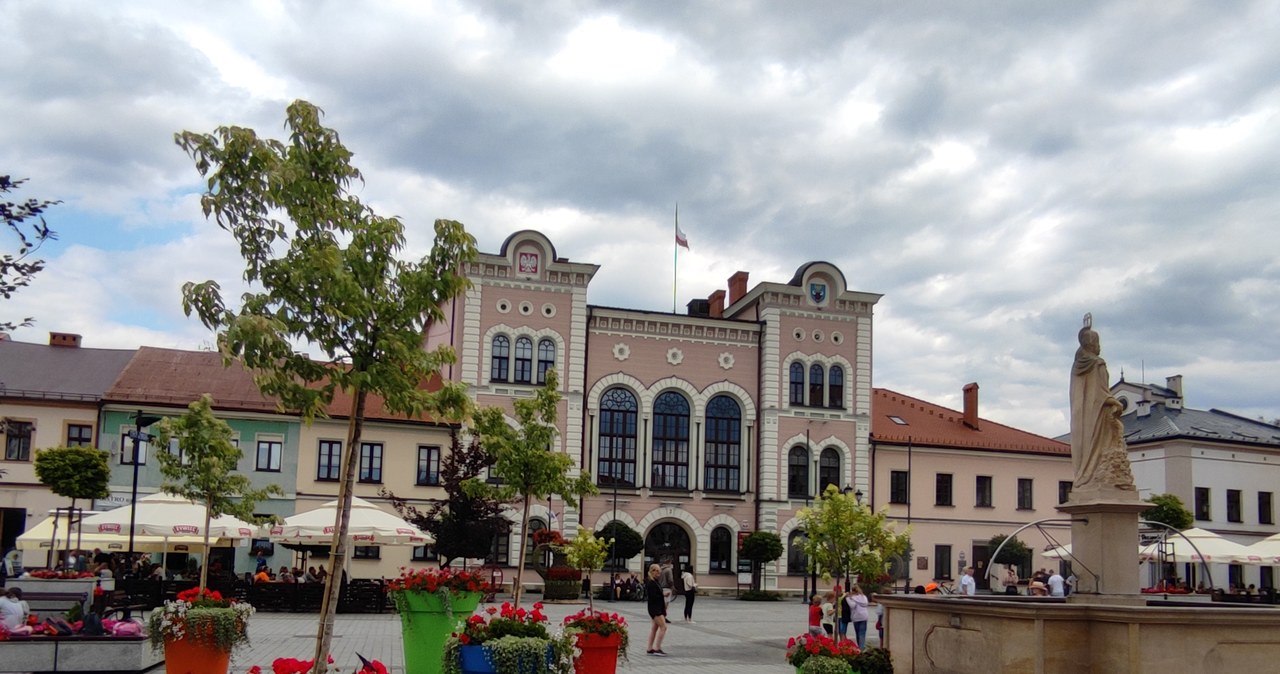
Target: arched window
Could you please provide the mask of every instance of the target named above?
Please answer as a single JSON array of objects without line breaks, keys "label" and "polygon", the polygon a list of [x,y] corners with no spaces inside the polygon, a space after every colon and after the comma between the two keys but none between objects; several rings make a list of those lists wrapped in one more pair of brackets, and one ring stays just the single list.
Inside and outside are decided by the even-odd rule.
[{"label": "arched window", "polygon": [[546,371],[555,367],[556,351],[554,340],[543,338],[538,343],[538,352],[537,375],[536,384],[543,385],[546,381]]},{"label": "arched window", "polygon": [[508,368],[510,352],[510,342],[508,337],[504,335],[495,335],[492,341],[491,370],[490,380],[496,382],[504,382],[508,381]]},{"label": "arched window", "polygon": [[526,337],[518,337],[515,343],[515,369],[513,382],[518,383],[522,383],[526,384],[531,383],[533,350],[532,341]]},{"label": "arched window", "polygon": [[833,365],[829,370],[827,403],[829,407],[838,408],[844,408],[844,372],[842,367],[838,365]]},{"label": "arched window", "polygon": [[794,530],[788,535],[787,552],[787,574],[790,576],[801,576],[806,575],[807,571],[808,560],[802,546],[806,538],[805,532],[800,530]]},{"label": "arched window", "polygon": [[635,396],[626,388],[612,388],[602,393],[600,405],[598,483],[603,486],[636,487],[637,414],[638,406]]},{"label": "arched window", "polygon": [[[530,517],[528,527],[526,534],[526,543],[527,557],[525,561],[525,569],[531,569],[535,568],[536,556],[534,536],[536,532],[547,528],[547,524],[540,518],[536,517]],[[549,550],[545,554],[550,555]],[[550,566],[549,560],[547,566]]]},{"label": "arched window", "polygon": [[729,528],[722,526],[713,529],[710,539],[709,562],[709,573],[732,573],[732,545],[733,535]]},{"label": "arched window", "polygon": [[791,405],[800,406],[804,404],[804,366],[799,362],[794,362],[790,365],[789,386],[789,401]]},{"label": "arched window", "polygon": [[823,493],[828,485],[835,484],[839,489],[840,485],[840,459],[839,452],[830,446],[821,450],[819,462],[819,494]]},{"label": "arched window", "polygon": [[809,395],[808,406],[821,407],[824,403],[824,369],[822,365],[816,363],[810,366],[809,375]]},{"label": "arched window", "polygon": [[731,396],[719,395],[711,399],[707,406],[706,418],[705,473],[705,489],[709,491],[739,492],[741,436],[741,414],[739,405]]},{"label": "arched window", "polygon": [[798,445],[791,448],[788,458],[788,497],[793,498],[804,498],[809,497],[808,452],[805,447]]},{"label": "arched window", "polygon": [[654,403],[652,487],[659,489],[688,489],[689,429],[690,408],[688,400],[682,395],[673,391],[668,391],[659,395]]}]

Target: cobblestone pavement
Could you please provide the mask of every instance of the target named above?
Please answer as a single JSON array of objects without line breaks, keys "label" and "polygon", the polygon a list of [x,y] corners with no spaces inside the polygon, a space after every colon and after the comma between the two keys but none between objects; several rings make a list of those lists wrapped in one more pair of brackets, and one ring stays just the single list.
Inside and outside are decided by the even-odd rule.
[{"label": "cobblestone pavement", "polygon": [[[678,599],[671,607],[676,622],[670,626],[663,647],[671,656],[664,658],[645,655],[649,623],[643,602],[597,602],[596,608],[621,613],[631,626],[630,665],[619,668],[623,671],[723,674],[777,673],[790,671],[783,658],[787,638],[804,632],[807,620],[806,606],[796,599],[773,602],[744,602],[729,598],[698,597],[694,607],[695,624],[682,623],[683,599]],[[257,664],[268,672],[275,657],[311,658],[317,624],[316,614],[257,613],[250,621],[252,646],[239,651],[233,661],[231,671],[238,674]],[[384,662],[392,672],[405,672],[398,615],[391,613],[379,615],[338,615],[331,654],[344,673],[353,671],[359,663],[356,653]],[[574,604],[548,604],[544,609],[556,627],[563,617],[584,608],[585,601]],[[873,622],[868,634],[868,646],[877,645]],[[522,603],[529,606],[536,596]]]}]

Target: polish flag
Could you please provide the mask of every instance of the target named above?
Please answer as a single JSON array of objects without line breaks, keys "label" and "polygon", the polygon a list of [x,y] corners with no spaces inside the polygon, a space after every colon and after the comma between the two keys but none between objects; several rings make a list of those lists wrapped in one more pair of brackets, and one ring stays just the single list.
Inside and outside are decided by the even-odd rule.
[{"label": "polish flag", "polygon": [[689,249],[689,246],[686,234],[682,231],[677,222],[676,224],[675,241],[677,245]]}]

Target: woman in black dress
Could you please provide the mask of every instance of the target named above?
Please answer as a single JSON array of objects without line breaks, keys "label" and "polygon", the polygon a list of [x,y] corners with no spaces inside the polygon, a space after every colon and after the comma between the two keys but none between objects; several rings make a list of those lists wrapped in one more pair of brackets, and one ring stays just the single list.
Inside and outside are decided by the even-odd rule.
[{"label": "woman in black dress", "polygon": [[651,564],[645,584],[645,590],[648,612],[651,619],[651,626],[647,646],[647,655],[664,656],[668,655],[662,650],[662,642],[667,629],[666,614],[666,604],[658,581],[661,571],[659,564]]}]

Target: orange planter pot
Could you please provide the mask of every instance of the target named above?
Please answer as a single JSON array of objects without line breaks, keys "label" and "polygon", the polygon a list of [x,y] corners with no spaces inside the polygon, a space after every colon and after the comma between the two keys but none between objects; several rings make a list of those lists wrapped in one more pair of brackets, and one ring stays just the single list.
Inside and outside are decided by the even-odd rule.
[{"label": "orange planter pot", "polygon": [[220,650],[208,645],[190,640],[165,640],[165,662],[166,674],[225,674],[229,671],[230,652]]},{"label": "orange planter pot", "polygon": [[606,636],[595,634],[577,634],[577,645],[582,654],[574,661],[575,674],[615,674],[617,669],[618,651],[621,635],[613,634]]}]

